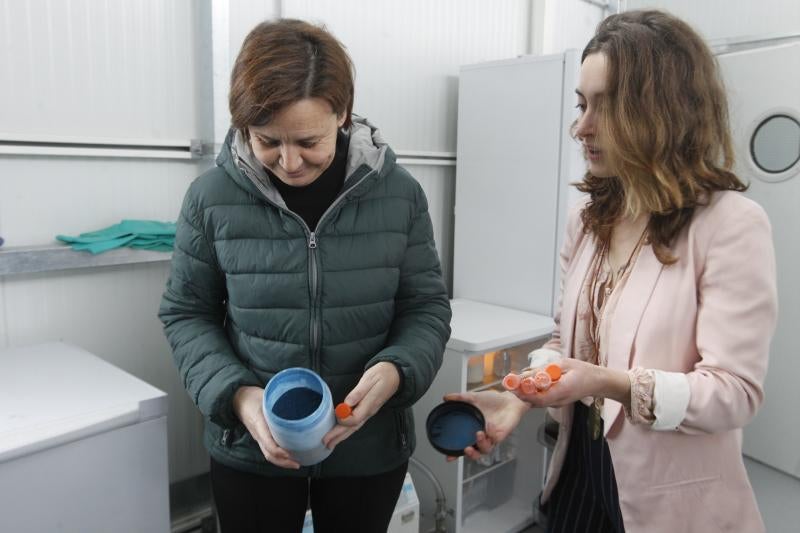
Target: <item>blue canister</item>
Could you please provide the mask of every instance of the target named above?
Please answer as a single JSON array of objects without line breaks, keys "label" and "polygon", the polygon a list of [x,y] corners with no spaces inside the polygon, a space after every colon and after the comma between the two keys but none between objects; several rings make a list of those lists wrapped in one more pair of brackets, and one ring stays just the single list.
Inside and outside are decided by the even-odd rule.
[{"label": "blue canister", "polygon": [[325,459],[332,451],[322,444],[322,439],[336,424],[330,388],[314,371],[303,368],[295,367],[280,371],[268,383],[264,392],[262,408],[269,428],[276,443],[282,448],[288,451],[299,464],[306,466],[315,464]]}]

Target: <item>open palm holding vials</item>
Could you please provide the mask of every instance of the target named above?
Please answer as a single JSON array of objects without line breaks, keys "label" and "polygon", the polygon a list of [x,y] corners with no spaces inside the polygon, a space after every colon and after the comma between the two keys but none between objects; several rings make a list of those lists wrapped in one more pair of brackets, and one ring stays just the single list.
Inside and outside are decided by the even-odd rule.
[{"label": "open palm holding vials", "polygon": [[513,391],[518,389],[525,394],[532,394],[538,392],[545,392],[561,378],[562,371],[559,365],[555,364],[549,364],[544,370],[524,372],[520,374],[511,373],[505,376],[502,382],[503,386],[506,390]]}]

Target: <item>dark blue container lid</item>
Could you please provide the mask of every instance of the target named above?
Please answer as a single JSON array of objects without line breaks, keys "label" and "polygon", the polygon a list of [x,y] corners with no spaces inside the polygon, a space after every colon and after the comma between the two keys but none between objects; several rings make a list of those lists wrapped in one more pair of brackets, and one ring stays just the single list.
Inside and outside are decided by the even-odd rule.
[{"label": "dark blue container lid", "polygon": [[464,448],[476,445],[476,432],[485,430],[485,421],[481,411],[469,403],[458,401],[445,401],[434,408],[427,417],[426,426],[427,437],[432,446],[439,452],[449,456],[464,456]]}]

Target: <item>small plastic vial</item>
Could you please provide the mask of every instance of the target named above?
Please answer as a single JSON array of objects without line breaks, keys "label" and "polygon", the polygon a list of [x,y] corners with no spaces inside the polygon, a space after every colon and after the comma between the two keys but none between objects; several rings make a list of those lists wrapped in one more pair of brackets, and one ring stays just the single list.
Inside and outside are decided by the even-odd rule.
[{"label": "small plastic vial", "polygon": [[502,381],[503,387],[507,390],[512,391],[517,389],[520,385],[520,378],[517,374],[509,373],[504,377]]}]

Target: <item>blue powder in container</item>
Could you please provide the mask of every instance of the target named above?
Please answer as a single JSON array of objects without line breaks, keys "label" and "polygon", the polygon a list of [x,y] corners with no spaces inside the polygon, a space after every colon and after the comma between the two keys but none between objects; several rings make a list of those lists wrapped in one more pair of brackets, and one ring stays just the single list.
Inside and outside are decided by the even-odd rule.
[{"label": "blue powder in container", "polygon": [[438,417],[435,423],[431,425],[430,434],[436,445],[442,448],[450,450],[461,450],[468,446],[474,445],[476,441],[476,433],[483,429],[480,421],[470,414],[454,411],[442,416]]},{"label": "blue powder in container", "polygon": [[272,409],[273,413],[279,417],[288,420],[297,420],[305,418],[314,412],[320,405],[322,398],[321,394],[311,389],[302,387],[287,390],[275,403]]}]

